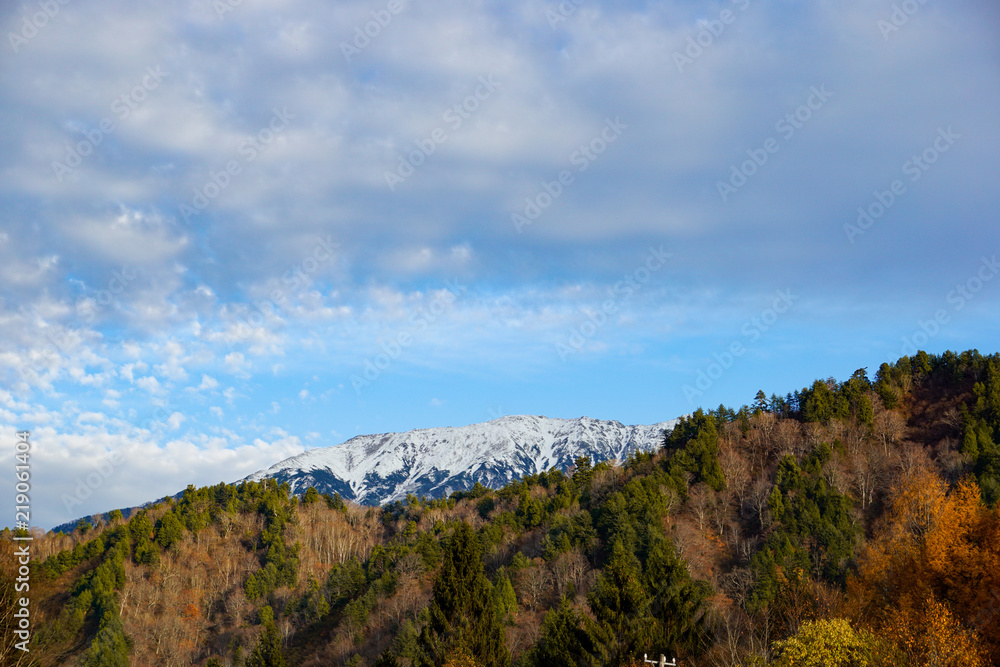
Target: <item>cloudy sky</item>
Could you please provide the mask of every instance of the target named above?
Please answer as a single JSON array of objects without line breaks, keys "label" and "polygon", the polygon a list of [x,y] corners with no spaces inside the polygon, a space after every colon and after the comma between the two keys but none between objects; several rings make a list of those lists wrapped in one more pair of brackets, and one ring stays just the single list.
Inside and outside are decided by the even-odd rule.
[{"label": "cloudy sky", "polygon": [[[518,413],[653,423],[705,406],[750,403],[756,390],[783,393],[923,349],[997,351],[1000,295],[997,200],[1000,150],[1000,9],[986,0],[729,1],[701,2],[311,0],[51,1],[3,2],[0,20],[0,425],[12,452],[17,429],[32,431],[33,524],[47,527],[93,512],[132,505],[196,484],[231,481],[308,448],[336,444],[356,434],[473,423]],[[0,475],[0,496],[13,495],[12,471]]]}]

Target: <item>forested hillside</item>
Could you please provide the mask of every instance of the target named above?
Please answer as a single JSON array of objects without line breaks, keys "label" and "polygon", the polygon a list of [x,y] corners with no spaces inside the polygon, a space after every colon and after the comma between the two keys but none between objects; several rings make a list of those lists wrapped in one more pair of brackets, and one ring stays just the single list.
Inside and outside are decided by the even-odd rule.
[{"label": "forested hillside", "polygon": [[13,652],[15,558],[9,532],[0,538],[0,657],[6,665],[361,665],[545,666],[642,664],[642,654],[676,656],[680,665],[935,665],[940,667],[1000,664],[1000,356],[971,352],[905,357],[870,376],[863,368],[842,382],[827,378],[783,397],[758,393],[750,406],[698,410],[664,437],[662,449],[614,465],[579,459],[568,475],[554,469],[493,490],[482,487],[438,499],[412,497],[380,508],[362,507],[310,490],[298,499],[273,481],[188,489],[179,500],[63,534],[36,535],[31,576],[32,652]]}]

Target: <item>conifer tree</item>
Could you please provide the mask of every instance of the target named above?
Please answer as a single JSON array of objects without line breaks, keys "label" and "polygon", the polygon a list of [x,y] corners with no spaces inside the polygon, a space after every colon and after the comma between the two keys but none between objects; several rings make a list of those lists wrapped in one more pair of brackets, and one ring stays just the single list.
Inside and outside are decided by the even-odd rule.
[{"label": "conifer tree", "polygon": [[534,667],[598,667],[605,664],[607,658],[604,646],[608,638],[594,621],[571,606],[564,596],[559,606],[546,614],[542,624],[541,635],[537,644],[532,648],[526,661],[527,665]]},{"label": "conifer tree", "polygon": [[683,560],[677,555],[671,541],[662,538],[651,548],[644,573],[645,585],[651,596],[650,612],[658,622],[654,630],[654,640],[650,648],[654,653],[661,652],[675,656],[681,649],[696,653],[707,643],[709,632],[706,626],[704,604],[711,591],[710,586],[707,582],[692,579]]},{"label": "conifer tree", "polygon": [[480,546],[471,526],[463,522],[458,524],[445,550],[442,566],[434,585],[432,602],[429,608],[429,621],[421,633],[420,642],[424,654],[418,663],[427,667],[442,664],[457,652],[467,652],[478,664],[505,667],[510,664],[510,656],[506,646],[504,628],[498,617],[490,583],[484,572]]},{"label": "conifer tree", "polygon": [[511,582],[505,571],[501,571],[494,586],[494,599],[497,609],[498,618],[505,623],[513,623],[513,617],[517,611],[517,600],[515,591]]},{"label": "conifer tree", "polygon": [[612,548],[612,554],[588,596],[588,602],[595,616],[611,634],[614,657],[620,662],[639,650],[640,641],[646,641],[651,633],[652,618],[647,614],[650,601],[639,572],[639,564],[634,554],[629,551],[621,541],[616,541]]},{"label": "conifer tree", "polygon": [[270,606],[266,606],[261,609],[260,616],[265,629],[257,645],[246,661],[246,667],[285,667],[285,661],[281,646],[281,640],[274,622],[273,612]]}]

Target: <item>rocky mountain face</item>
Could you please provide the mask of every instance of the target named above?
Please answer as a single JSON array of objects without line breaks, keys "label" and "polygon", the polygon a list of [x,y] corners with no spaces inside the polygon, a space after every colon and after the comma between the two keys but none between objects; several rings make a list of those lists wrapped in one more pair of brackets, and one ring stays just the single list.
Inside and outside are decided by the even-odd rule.
[{"label": "rocky mountain face", "polygon": [[255,481],[270,478],[289,483],[294,493],[302,493],[311,485],[321,493],[339,493],[343,498],[374,505],[404,498],[408,494],[438,497],[470,488],[477,482],[487,487],[498,488],[513,480],[556,467],[565,470],[580,456],[588,456],[593,463],[613,459],[623,460],[636,450],[649,451],[660,447],[665,432],[672,429],[677,420],[648,425],[627,426],[615,421],[606,421],[588,418],[562,419],[539,416],[506,416],[485,423],[466,426],[422,429],[407,432],[357,436],[339,445],[311,450],[248,476],[247,480]]}]

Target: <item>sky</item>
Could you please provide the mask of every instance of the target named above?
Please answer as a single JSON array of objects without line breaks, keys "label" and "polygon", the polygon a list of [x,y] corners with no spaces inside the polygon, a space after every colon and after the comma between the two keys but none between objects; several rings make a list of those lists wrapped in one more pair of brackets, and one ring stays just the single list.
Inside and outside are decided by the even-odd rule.
[{"label": "sky", "polygon": [[[650,425],[705,407],[750,403],[758,389],[782,395],[831,376],[841,379],[920,349],[996,352],[1000,310],[998,188],[1000,149],[1000,9],[986,0],[657,1],[181,0],[177,1],[38,0],[2,3],[0,18],[0,417],[10,468],[0,475],[0,497],[13,498],[16,431],[30,431],[31,524],[46,528],[89,514],[138,504],[196,485],[231,482],[309,448],[335,445],[355,435],[476,423],[511,414],[598,418]],[[0,523],[14,525],[13,506]]]}]

